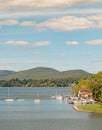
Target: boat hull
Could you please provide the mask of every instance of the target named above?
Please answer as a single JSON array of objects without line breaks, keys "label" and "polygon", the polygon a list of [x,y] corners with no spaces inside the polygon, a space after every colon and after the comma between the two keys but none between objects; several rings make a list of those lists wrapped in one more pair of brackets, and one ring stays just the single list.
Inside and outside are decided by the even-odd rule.
[{"label": "boat hull", "polygon": [[7,102],[13,102],[14,100],[10,98],[4,100]]}]

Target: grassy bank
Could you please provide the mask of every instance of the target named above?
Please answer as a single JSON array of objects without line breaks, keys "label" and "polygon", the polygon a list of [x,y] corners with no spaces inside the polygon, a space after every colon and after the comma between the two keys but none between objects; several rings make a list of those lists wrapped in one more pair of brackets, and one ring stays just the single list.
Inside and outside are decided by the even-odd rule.
[{"label": "grassy bank", "polygon": [[77,110],[81,111],[92,112],[102,113],[102,104],[101,104],[95,103],[97,104],[91,104],[85,105],[77,106]]}]

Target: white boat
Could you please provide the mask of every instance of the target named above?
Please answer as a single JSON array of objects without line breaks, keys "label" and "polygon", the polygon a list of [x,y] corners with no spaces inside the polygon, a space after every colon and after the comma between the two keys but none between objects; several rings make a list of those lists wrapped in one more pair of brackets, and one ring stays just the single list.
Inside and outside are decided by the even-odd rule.
[{"label": "white boat", "polygon": [[5,99],[6,102],[13,102],[15,100],[11,98],[10,97],[9,86],[8,88],[8,92],[7,92],[8,94],[8,98]]},{"label": "white boat", "polygon": [[63,100],[63,96],[61,95],[57,95],[56,98],[58,100]]},{"label": "white boat", "polygon": [[40,99],[34,99],[34,101],[37,105],[38,104],[40,103]]},{"label": "white boat", "polygon": [[56,99],[56,96],[53,96],[50,98],[55,99]]},{"label": "white boat", "polygon": [[56,89],[56,94],[53,96],[51,96],[52,99],[56,99],[57,95],[57,91]]},{"label": "white boat", "polygon": [[50,97],[53,99],[62,100],[63,100],[63,96],[61,95],[57,95],[55,96]]},{"label": "white boat", "polygon": [[51,97],[52,99],[63,100],[63,95],[58,95],[57,91],[56,90],[56,95]]},{"label": "white boat", "polygon": [[37,98],[35,99],[34,100],[35,103],[38,104],[40,103],[39,93],[37,93]]},{"label": "white boat", "polygon": [[7,102],[11,102],[15,101],[11,98],[8,98],[4,100]]}]

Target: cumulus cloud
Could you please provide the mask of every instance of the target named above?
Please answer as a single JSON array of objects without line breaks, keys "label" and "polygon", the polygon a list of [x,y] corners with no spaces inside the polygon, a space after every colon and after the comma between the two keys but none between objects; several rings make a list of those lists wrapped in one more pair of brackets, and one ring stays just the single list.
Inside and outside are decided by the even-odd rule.
[{"label": "cumulus cloud", "polygon": [[66,44],[69,45],[77,45],[80,44],[76,41],[67,41]]},{"label": "cumulus cloud", "polygon": [[85,17],[69,16],[64,16],[59,18],[55,18],[41,23],[37,24],[37,28],[41,28],[44,29],[48,28],[56,31],[69,31],[78,30],[82,30],[94,28],[102,28],[102,14],[98,15]]},{"label": "cumulus cloud", "polygon": [[3,43],[6,43],[4,44],[13,45],[21,46],[25,46],[31,43],[27,42],[28,41],[7,41]]},{"label": "cumulus cloud", "polygon": [[26,21],[21,23],[20,22],[20,26],[35,26],[37,24],[34,22],[30,21]]},{"label": "cumulus cloud", "polygon": [[47,0],[4,0],[0,1],[0,9],[16,8],[38,8],[53,7],[67,7],[67,6],[69,7],[74,5],[83,4],[88,4],[102,2],[102,0],[90,0],[92,1],[86,0],[53,0],[55,1]]},{"label": "cumulus cloud", "polygon": [[97,14],[99,15],[96,15],[88,17],[87,18],[95,23],[96,23],[96,27],[98,28],[102,28],[102,14]]},{"label": "cumulus cloud", "polygon": [[66,31],[79,30],[88,29],[94,27],[94,22],[90,20],[86,19],[88,18],[83,17],[69,16],[64,16],[64,17],[53,19],[46,21],[42,23],[38,24],[38,28],[48,28],[58,31]]},{"label": "cumulus cloud", "polygon": [[101,28],[102,28],[102,14],[97,14],[99,15],[87,16],[83,17],[79,16],[81,17],[75,16],[64,16],[57,18],[50,19],[39,23],[32,21],[26,21],[20,22],[14,19],[11,19],[0,21],[0,27],[5,26],[17,25],[22,26],[31,26],[35,27],[37,31],[46,31],[44,30],[49,29],[57,31],[66,31],[81,30],[96,28],[96,29]]},{"label": "cumulus cloud", "polygon": [[97,39],[99,40],[92,40],[84,42],[87,44],[94,45],[102,45],[102,39]]},{"label": "cumulus cloud", "polygon": [[34,46],[38,46],[38,47],[42,46],[46,46],[50,45],[50,42],[48,41],[41,41],[43,42],[38,42],[34,43],[33,47]]},{"label": "cumulus cloud", "polygon": [[0,27],[5,26],[11,26],[19,24],[20,23],[16,20],[12,19],[7,19],[9,20],[4,20],[0,21]]},{"label": "cumulus cloud", "polygon": [[15,46],[29,46],[27,45],[34,46],[39,46],[37,47],[43,46],[47,46],[51,44],[50,41],[46,41],[36,42],[22,41],[16,41],[12,40],[10,41],[0,42],[0,44],[3,44]]}]

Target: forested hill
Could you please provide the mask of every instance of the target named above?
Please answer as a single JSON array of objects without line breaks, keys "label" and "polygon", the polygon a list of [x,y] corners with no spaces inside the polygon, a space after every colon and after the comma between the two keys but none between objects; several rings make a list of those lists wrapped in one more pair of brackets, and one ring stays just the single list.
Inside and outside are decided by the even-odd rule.
[{"label": "forested hill", "polygon": [[0,77],[2,77],[10,75],[15,73],[15,71],[5,70],[0,70]]},{"label": "forested hill", "polygon": [[13,73],[8,73],[10,74],[6,76],[4,75],[3,74],[1,79],[0,77],[1,81],[3,79],[5,80],[16,79],[16,78],[21,80],[26,79],[40,80],[41,79],[63,79],[72,78],[79,79],[81,77],[87,77],[93,75],[85,71],[81,70],[76,70],[62,71],[62,72],[55,69],[42,67],[36,67],[38,68],[34,68],[27,70],[21,71]]}]

